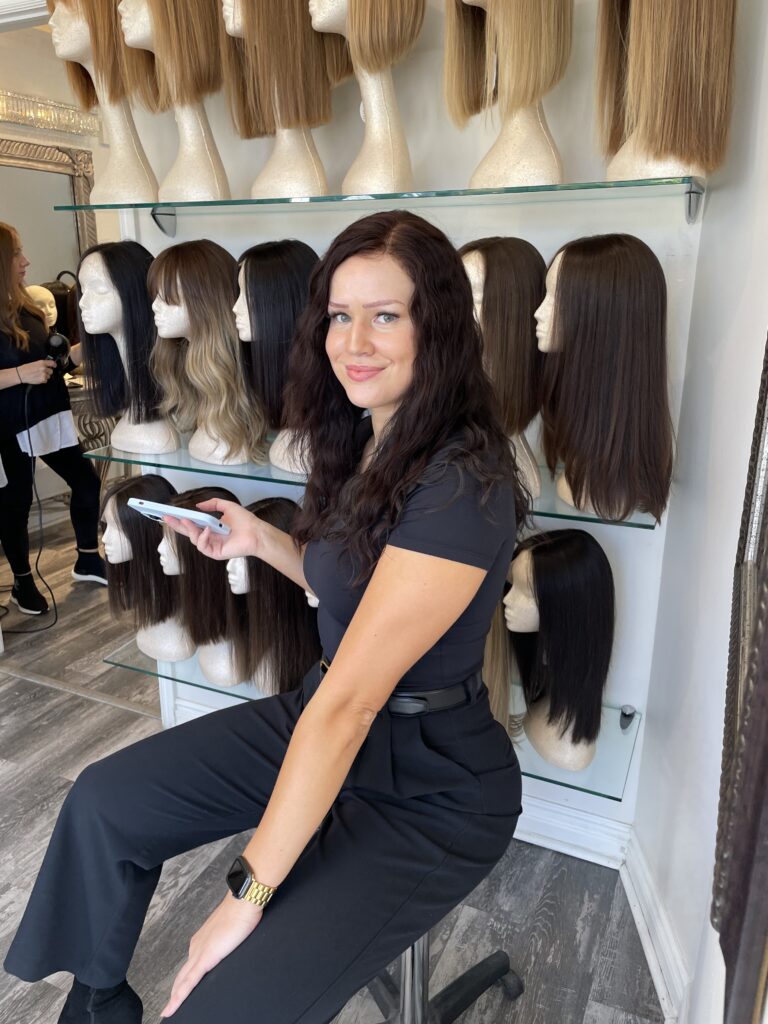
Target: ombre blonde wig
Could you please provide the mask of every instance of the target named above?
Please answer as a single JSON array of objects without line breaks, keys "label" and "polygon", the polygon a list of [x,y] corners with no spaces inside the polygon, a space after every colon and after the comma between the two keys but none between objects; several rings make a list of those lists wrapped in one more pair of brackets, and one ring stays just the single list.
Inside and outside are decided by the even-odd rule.
[{"label": "ombre blonde wig", "polygon": [[559,82],[566,70],[572,41],[573,0],[488,0],[487,11],[459,0],[446,0],[446,52],[444,68],[444,90],[449,113],[456,123],[463,126],[471,115],[498,103],[501,116],[506,119],[518,110],[535,104]]},{"label": "ombre blonde wig", "polygon": [[186,339],[157,339],[151,359],[152,369],[163,390],[162,414],[173,416],[181,431],[199,426],[226,445],[230,458],[244,451],[251,461],[266,461],[266,417],[260,405],[249,392],[242,343],[238,337],[232,312],[237,292],[237,264],[233,257],[215,242],[204,239],[179,244],[164,250],[151,264],[147,285],[153,298],[159,295],[166,303],[186,305],[190,322],[194,327],[194,337]]},{"label": "ombre blonde wig", "polygon": [[732,85],[735,0],[690,0],[686,4],[657,0],[601,0],[598,36],[598,99],[605,152],[611,157],[633,132],[641,149],[655,159],[675,158],[713,172],[723,161],[726,149],[732,99]]}]

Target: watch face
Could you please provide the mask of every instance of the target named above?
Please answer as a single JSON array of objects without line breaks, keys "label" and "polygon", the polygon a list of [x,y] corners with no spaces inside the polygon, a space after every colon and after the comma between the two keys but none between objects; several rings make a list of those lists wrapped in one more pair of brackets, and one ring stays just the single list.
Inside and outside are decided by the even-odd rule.
[{"label": "watch face", "polygon": [[250,872],[246,863],[240,856],[235,860],[227,875],[226,879],[229,889],[236,898],[241,898],[247,890],[250,884]]}]

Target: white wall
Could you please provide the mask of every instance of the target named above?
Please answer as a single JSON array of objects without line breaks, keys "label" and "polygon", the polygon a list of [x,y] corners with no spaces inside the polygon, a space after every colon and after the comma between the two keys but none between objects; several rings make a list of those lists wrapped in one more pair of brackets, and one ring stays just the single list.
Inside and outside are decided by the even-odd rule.
[{"label": "white wall", "polygon": [[722,1022],[722,963],[708,918],[713,872],[733,570],[768,320],[768,134],[768,69],[765,58],[768,35],[768,10],[764,4],[739,4],[733,132],[728,163],[713,182],[704,216],[678,443],[676,499],[670,511],[635,829],[659,893],[677,935],[693,984],[690,1024]]}]

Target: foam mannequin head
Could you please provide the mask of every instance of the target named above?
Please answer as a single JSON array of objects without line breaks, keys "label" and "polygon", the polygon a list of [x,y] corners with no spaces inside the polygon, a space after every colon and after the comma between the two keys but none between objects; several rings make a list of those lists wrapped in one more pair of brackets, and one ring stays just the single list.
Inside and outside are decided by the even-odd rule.
[{"label": "foam mannequin head", "polygon": [[52,329],[55,325],[58,317],[58,313],[55,296],[49,289],[39,285],[31,285],[26,287],[26,292],[34,304],[40,308],[43,313],[47,327]]},{"label": "foam mannequin head", "polygon": [[118,8],[123,36],[127,46],[154,52],[154,29],[151,10],[146,0],[120,0]]},{"label": "foam mannequin head", "polygon": [[482,328],[482,308],[486,271],[484,255],[478,250],[473,250],[461,256],[472,288],[472,295],[476,319]]},{"label": "foam mannequin head", "polygon": [[231,592],[236,595],[242,595],[248,593],[250,588],[249,583],[247,562],[245,557],[236,557],[228,561],[226,566],[228,582]]},{"label": "foam mannequin head", "polygon": [[90,334],[109,334],[114,337],[123,333],[123,313],[122,302],[109,274],[103,256],[97,252],[87,256],[82,262],[78,272],[80,295],[79,305],[81,318],[85,330]]},{"label": "foam mannequin head", "polygon": [[104,519],[107,525],[102,537],[105,557],[110,564],[120,564],[130,561],[133,557],[132,547],[129,539],[123,531],[115,512],[114,498],[107,501],[104,510]]},{"label": "foam mannequin head", "polygon": [[536,334],[539,351],[546,353],[559,350],[554,335],[554,319],[557,282],[563,255],[561,250],[552,261],[546,275],[546,292],[544,300],[534,313],[536,321]]},{"label": "foam mannequin head", "polygon": [[181,574],[181,570],[179,561],[174,542],[166,530],[157,549],[164,574],[170,576],[177,576]]},{"label": "foam mannequin head", "polygon": [[239,337],[242,342],[251,342],[254,340],[250,321],[245,278],[245,265],[241,264],[238,273],[238,296],[233,309],[235,316],[237,331]]},{"label": "foam mannequin head", "polygon": [[188,308],[183,299],[180,283],[177,287],[180,300],[178,304],[168,302],[161,293],[157,294],[152,303],[152,310],[159,338],[173,339],[188,338],[192,328]]},{"label": "foam mannequin head", "polygon": [[346,36],[347,18],[349,7],[349,0],[309,0],[309,8],[313,29],[318,32],[333,33]]},{"label": "foam mannequin head", "polygon": [[88,22],[75,4],[57,2],[49,20],[53,48],[57,57],[64,60],[82,64],[89,64],[93,59],[93,50]]},{"label": "foam mannequin head", "polygon": [[529,633],[538,632],[540,625],[539,611],[534,590],[532,570],[533,570],[531,551],[523,549],[512,562],[510,574],[512,586],[503,600],[505,621],[508,630],[520,633]]},{"label": "foam mannequin head", "polygon": [[242,5],[242,0],[222,0],[222,12],[226,34],[236,38],[242,38],[244,35],[244,29]]}]

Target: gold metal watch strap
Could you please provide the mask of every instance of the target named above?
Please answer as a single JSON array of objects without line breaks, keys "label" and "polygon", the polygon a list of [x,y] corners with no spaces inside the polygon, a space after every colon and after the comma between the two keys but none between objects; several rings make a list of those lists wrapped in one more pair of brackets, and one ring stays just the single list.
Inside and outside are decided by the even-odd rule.
[{"label": "gold metal watch strap", "polygon": [[254,880],[247,892],[243,897],[244,900],[250,903],[265,907],[277,889]]}]

